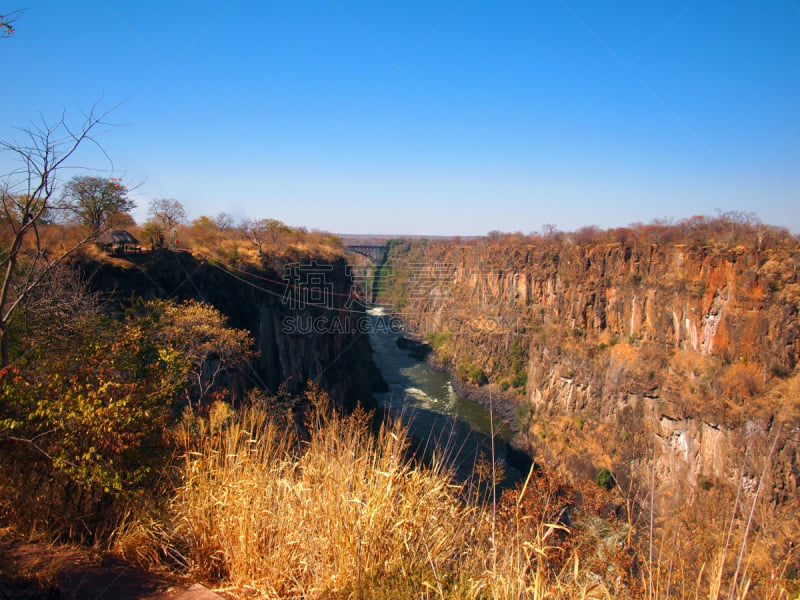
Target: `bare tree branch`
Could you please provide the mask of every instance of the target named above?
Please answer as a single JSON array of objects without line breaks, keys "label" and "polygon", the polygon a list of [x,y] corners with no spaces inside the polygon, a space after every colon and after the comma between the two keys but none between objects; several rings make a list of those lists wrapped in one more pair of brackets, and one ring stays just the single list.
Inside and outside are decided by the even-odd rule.
[{"label": "bare tree branch", "polygon": [[24,11],[22,10],[16,10],[8,13],[0,13],[0,39],[9,38],[15,34],[16,30],[13,24]]},{"label": "bare tree branch", "polygon": [[53,205],[53,198],[62,172],[78,168],[70,162],[80,147],[87,143],[99,146],[95,138],[104,124],[108,112],[98,114],[95,105],[84,117],[79,126],[70,125],[63,113],[59,121],[49,125],[43,117],[21,130],[27,139],[23,142],[0,140],[0,152],[10,153],[21,166],[1,176],[0,191],[0,230],[0,258],[0,363],[3,367],[9,363],[8,332],[14,315],[27,295],[40,283],[50,270],[56,267],[79,248],[94,238],[94,231],[62,251],[52,260],[42,242],[38,228]]}]

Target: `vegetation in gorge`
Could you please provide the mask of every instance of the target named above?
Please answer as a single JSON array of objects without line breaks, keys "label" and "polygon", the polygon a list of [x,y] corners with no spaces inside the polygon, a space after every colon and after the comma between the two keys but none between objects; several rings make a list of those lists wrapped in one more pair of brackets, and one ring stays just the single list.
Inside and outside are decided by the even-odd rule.
[{"label": "vegetation in gorge", "polygon": [[456,375],[460,381],[469,383],[480,386],[486,382],[486,376],[483,370],[480,366],[467,362],[462,362],[458,367],[456,371]]},{"label": "vegetation in gorge", "polygon": [[[394,246],[388,260],[397,272],[411,272],[415,264],[445,265],[447,293],[417,295],[403,288],[400,311],[423,334],[455,378],[466,380],[469,365],[480,365],[487,379],[472,393],[487,396],[519,384],[516,409],[507,412],[520,431],[519,439],[541,462],[559,470],[573,482],[592,481],[602,472],[601,486],[612,484],[633,490],[640,503],[653,495],[656,527],[680,538],[690,532],[724,531],[728,526],[718,509],[735,503],[737,482],[757,480],[768,462],[765,504],[752,525],[772,539],[773,555],[761,554],[762,566],[789,554],[800,538],[793,512],[797,504],[797,441],[800,338],[798,334],[798,239],[782,228],[763,225],[753,215],[736,212],[672,222],[656,222],[603,231],[589,227],[572,233],[550,229],[542,234],[495,234],[462,242],[410,240]],[[684,531],[670,530],[670,519],[687,524]],[[652,494],[648,483],[651,472],[658,472]],[[776,452],[767,460],[772,439],[778,439]]]},{"label": "vegetation in gorge", "polygon": [[779,406],[761,401],[772,387],[794,374],[799,351],[796,318],[800,310],[797,239],[784,229],[762,224],[752,214],[732,212],[713,217],[696,216],[677,222],[656,222],[602,231],[591,226],[572,233],[551,229],[542,234],[499,234],[462,242],[410,240],[393,244],[388,263],[394,272],[409,275],[417,264],[449,266],[440,282],[448,293],[415,295],[407,283],[398,283],[380,299],[390,303],[428,338],[437,354],[454,373],[473,363],[481,366],[490,384],[524,391],[529,384],[527,367],[531,359],[566,379],[608,396],[616,393],[659,394],[693,414],[718,422],[739,422],[743,413],[764,414],[776,407],[789,416],[795,405],[789,398]]}]

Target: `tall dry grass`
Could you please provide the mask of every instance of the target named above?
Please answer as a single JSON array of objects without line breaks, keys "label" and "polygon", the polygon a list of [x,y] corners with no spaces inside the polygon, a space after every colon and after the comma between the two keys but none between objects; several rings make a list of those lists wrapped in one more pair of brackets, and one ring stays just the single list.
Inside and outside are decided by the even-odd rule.
[{"label": "tall dry grass", "polygon": [[[157,554],[180,563],[189,576],[263,598],[500,598],[504,599],[619,598],[790,598],[779,579],[755,592],[745,571],[739,583],[730,586],[734,544],[710,546],[705,552],[706,561],[694,564],[679,552],[694,542],[684,531],[664,529],[657,539],[648,539],[648,527],[634,532],[631,524],[610,514],[598,488],[578,490],[551,476],[531,471],[523,486],[508,491],[494,503],[468,486],[457,484],[441,462],[426,467],[409,461],[407,433],[398,422],[384,423],[375,434],[369,416],[361,412],[343,418],[328,409],[326,396],[312,389],[310,416],[298,439],[292,417],[277,419],[263,408],[249,406],[236,416],[226,404],[217,403],[207,418],[187,417],[180,430],[185,453],[173,497],[165,515],[128,527],[125,536],[148,561]],[[650,541],[656,551],[649,555]]]},{"label": "tall dry grass", "polygon": [[400,424],[385,424],[376,435],[371,434],[368,416],[360,412],[345,418],[330,415],[324,406],[316,406],[308,440],[300,442],[267,418],[264,410],[248,408],[235,421],[213,417],[197,431],[184,434],[196,449],[186,453],[183,482],[177,489],[171,508],[177,523],[171,542],[197,576],[229,580],[233,585],[247,585],[268,596],[316,598],[330,593],[386,586],[391,582],[410,582],[436,591],[445,585],[441,575],[457,573],[477,543],[481,515],[477,509],[458,500],[461,488],[453,484],[449,473],[440,466],[416,469],[406,460],[407,440]]}]

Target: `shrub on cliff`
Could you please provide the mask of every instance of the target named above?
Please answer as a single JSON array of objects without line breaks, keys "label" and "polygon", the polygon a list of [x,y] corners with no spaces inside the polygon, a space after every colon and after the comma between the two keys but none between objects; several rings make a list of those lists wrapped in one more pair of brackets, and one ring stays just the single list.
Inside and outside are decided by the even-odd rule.
[{"label": "shrub on cliff", "polygon": [[[207,393],[213,388],[207,381],[214,370],[203,363],[210,360],[217,369],[225,365],[226,343],[242,338],[243,333],[225,327],[220,315],[209,307],[193,303],[176,306],[165,302],[142,303],[119,322],[103,315],[90,315],[71,336],[71,347],[54,351],[42,346],[32,346],[28,355],[0,372],[0,515],[22,526],[37,524],[55,535],[93,539],[109,534],[123,504],[153,492],[171,455],[168,427],[174,402],[189,394],[198,380]],[[181,327],[188,319],[192,327]]]},{"label": "shrub on cliff", "polygon": [[485,373],[481,367],[470,363],[462,363],[458,368],[456,372],[457,378],[461,381],[473,384],[474,385],[483,385],[488,381]]},{"label": "shrub on cliff", "polygon": [[613,475],[610,470],[604,467],[599,470],[595,478],[595,481],[598,486],[606,490],[610,490],[614,485],[615,481]]},{"label": "shrub on cliff", "polygon": [[509,352],[509,358],[511,370],[513,375],[517,375],[524,371],[528,361],[527,353],[519,340],[515,340],[511,345]]},{"label": "shrub on cliff", "polygon": [[151,301],[138,306],[134,311],[139,313],[136,317],[146,319],[151,323],[153,340],[179,354],[187,362],[185,397],[202,404],[220,384],[227,374],[243,369],[252,353],[253,340],[247,331],[228,327],[226,317],[211,305],[191,300],[178,305],[161,301]]},{"label": "shrub on cliff", "polygon": [[522,372],[517,374],[512,378],[511,385],[516,388],[525,388],[527,381],[527,373]]},{"label": "shrub on cliff", "polygon": [[113,505],[116,498],[129,497],[150,488],[156,480],[168,454],[164,432],[170,403],[186,379],[186,363],[179,354],[157,346],[137,322],[115,323],[103,320],[96,323],[96,332],[87,332],[76,342],[72,352],[61,354],[42,353],[34,362],[5,368],[0,374],[0,482],[4,503],[2,512],[20,525],[37,523],[57,534],[92,538],[113,526]]},{"label": "shrub on cliff", "polygon": [[453,335],[449,332],[444,332],[442,333],[430,333],[425,336],[425,338],[428,343],[434,350],[439,351],[443,346],[449,342]]}]

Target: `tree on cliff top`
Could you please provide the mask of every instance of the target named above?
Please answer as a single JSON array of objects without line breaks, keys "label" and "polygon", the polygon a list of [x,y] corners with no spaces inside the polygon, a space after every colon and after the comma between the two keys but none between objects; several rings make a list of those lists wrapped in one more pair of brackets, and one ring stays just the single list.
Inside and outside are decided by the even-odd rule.
[{"label": "tree on cliff top", "polygon": [[258,253],[259,256],[265,256],[268,245],[274,245],[286,234],[291,233],[291,228],[279,220],[278,219],[246,219],[242,221],[240,228],[247,240],[251,243]]},{"label": "tree on cliff top", "polygon": [[184,207],[178,200],[172,199],[155,199],[150,202],[148,212],[148,216],[164,230],[169,231],[173,230],[176,226],[186,221],[186,213]]},{"label": "tree on cliff top", "polygon": [[135,203],[127,197],[128,189],[116,178],[102,178],[90,176],[75,176],[65,185],[60,208],[66,211],[70,216],[72,221],[88,226],[95,233],[113,226],[115,217],[122,214],[127,213],[135,207]]}]

